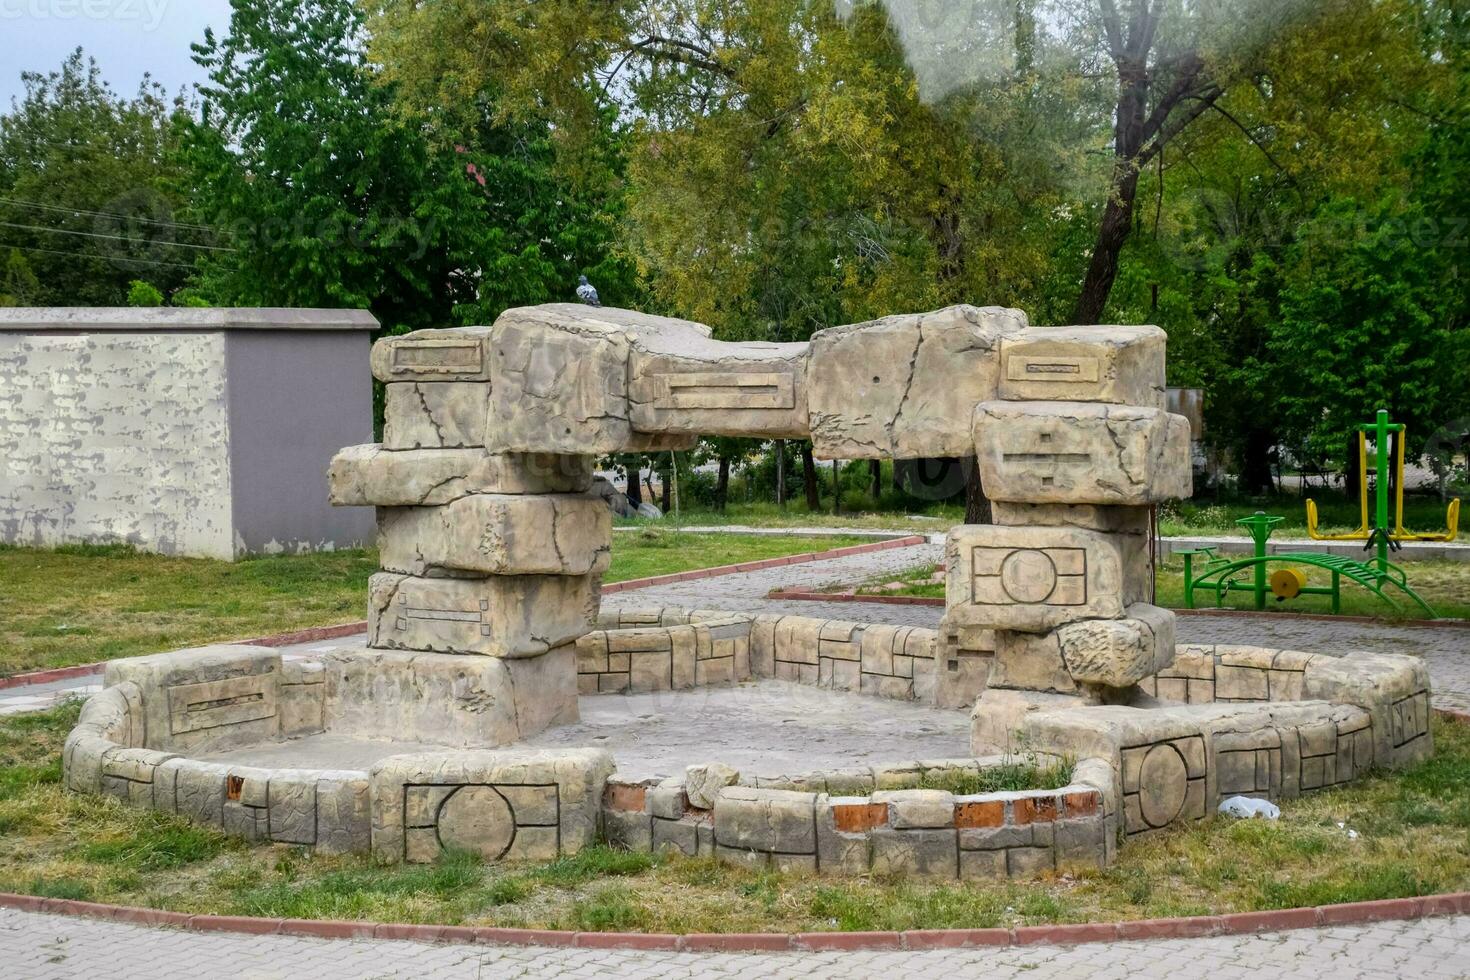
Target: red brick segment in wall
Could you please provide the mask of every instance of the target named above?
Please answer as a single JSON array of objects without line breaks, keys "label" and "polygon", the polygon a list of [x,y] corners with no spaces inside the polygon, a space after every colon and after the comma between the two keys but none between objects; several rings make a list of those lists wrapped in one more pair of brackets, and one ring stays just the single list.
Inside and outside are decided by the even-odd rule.
[{"label": "red brick segment in wall", "polygon": [[992,828],[1004,825],[1005,819],[1005,805],[1003,801],[958,803],[955,808],[955,826],[962,829]]},{"label": "red brick segment in wall", "polygon": [[835,827],[838,831],[846,833],[864,833],[887,825],[890,807],[885,803],[864,803],[860,804],[835,804],[831,807]]},{"label": "red brick segment in wall", "polygon": [[1058,815],[1057,797],[1028,797],[1013,801],[1013,824],[1020,825],[1055,822]]},{"label": "red brick segment in wall", "polygon": [[604,807],[615,811],[640,813],[645,811],[647,787],[634,785],[608,783],[604,793]]},{"label": "red brick segment in wall", "polygon": [[1065,795],[1065,813],[1068,818],[1094,815],[1098,810],[1100,805],[1100,794],[1093,792],[1073,792]]}]

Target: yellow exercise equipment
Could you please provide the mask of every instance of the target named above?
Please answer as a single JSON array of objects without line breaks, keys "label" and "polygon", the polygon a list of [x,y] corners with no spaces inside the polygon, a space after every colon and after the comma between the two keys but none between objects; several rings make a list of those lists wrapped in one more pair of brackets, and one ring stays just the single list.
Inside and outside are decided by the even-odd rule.
[{"label": "yellow exercise equipment", "polygon": [[1375,430],[1377,455],[1380,465],[1373,471],[1378,479],[1382,480],[1388,453],[1383,442],[1391,432],[1398,434],[1394,474],[1396,509],[1393,531],[1387,537],[1394,542],[1414,541],[1453,542],[1457,537],[1461,501],[1457,498],[1448,505],[1445,532],[1417,533],[1407,530],[1404,525],[1404,485],[1406,426],[1386,424],[1386,413],[1380,412],[1380,420],[1376,425],[1360,427],[1358,435],[1361,526],[1353,533],[1329,535],[1318,531],[1318,510],[1314,500],[1308,499],[1306,503],[1308,534],[1315,541],[1367,541],[1373,538],[1374,526],[1370,521],[1368,487],[1368,465],[1367,434],[1370,429]]},{"label": "yellow exercise equipment", "polygon": [[1304,572],[1296,568],[1281,568],[1272,573],[1269,580],[1271,590],[1278,599],[1285,600],[1297,598],[1307,585],[1307,578]]}]

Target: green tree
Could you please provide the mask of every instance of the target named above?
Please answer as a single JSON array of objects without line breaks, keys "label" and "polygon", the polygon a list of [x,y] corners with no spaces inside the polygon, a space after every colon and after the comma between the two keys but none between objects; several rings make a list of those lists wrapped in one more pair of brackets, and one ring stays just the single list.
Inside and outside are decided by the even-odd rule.
[{"label": "green tree", "polygon": [[186,105],[145,79],[134,99],[120,98],[101,79],[97,64],[77,49],[55,73],[23,73],[24,93],[0,119],[0,247],[20,252],[35,281],[26,301],[39,305],[121,305],[131,281],[145,274],[167,292],[180,287],[192,273],[197,257],[217,247],[207,229],[190,221],[176,182],[179,172],[172,155],[178,139],[178,117]]},{"label": "green tree", "polygon": [[37,301],[42,292],[40,284],[25,257],[19,250],[13,248],[8,251],[0,276],[0,307],[37,306]]},{"label": "green tree", "polygon": [[453,154],[433,152],[412,123],[393,116],[389,92],[376,85],[360,49],[360,14],[349,0],[298,3],[285,0],[232,0],[231,26],[222,38],[208,31],[194,58],[209,74],[200,117],[188,129],[185,151],[196,209],[224,232],[234,251],[211,258],[206,267],[204,291],[217,301],[236,304],[368,308],[389,328],[446,325],[457,302],[474,302],[476,261],[494,242],[474,184]]}]

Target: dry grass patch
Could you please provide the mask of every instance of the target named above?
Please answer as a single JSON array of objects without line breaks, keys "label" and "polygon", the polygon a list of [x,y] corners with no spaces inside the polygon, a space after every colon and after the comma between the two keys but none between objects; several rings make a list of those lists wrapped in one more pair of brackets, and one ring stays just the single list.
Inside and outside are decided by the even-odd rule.
[{"label": "dry grass patch", "polygon": [[1212,820],[1191,829],[1128,843],[1120,864],[1105,872],[1016,882],[955,884],[876,879],[849,880],[753,873],[714,863],[597,848],[546,865],[486,865],[470,855],[451,855],[432,866],[380,866],[365,858],[324,858],[288,846],[250,846],[180,820],[62,791],[57,753],[77,711],[73,705],[47,713],[0,720],[0,890],[209,913],[600,930],[705,932],[967,928],[1211,914],[1407,896],[1470,888],[1470,727],[1436,720],[1437,757],[1405,773],[1370,777],[1353,786],[1287,803],[1280,822]]}]

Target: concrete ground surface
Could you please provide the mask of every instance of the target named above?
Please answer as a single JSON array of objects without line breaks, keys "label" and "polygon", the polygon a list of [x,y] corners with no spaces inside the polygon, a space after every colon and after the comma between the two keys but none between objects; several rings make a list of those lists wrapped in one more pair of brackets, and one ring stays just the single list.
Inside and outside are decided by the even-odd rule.
[{"label": "concrete ground surface", "polygon": [[506,978],[685,977],[738,978],[894,978],[927,976],[1111,979],[1187,977],[1211,980],[1421,979],[1436,980],[1470,977],[1470,917],[1441,918],[1241,936],[1078,945],[926,951],[870,951],[798,953],[693,953],[565,948],[431,945],[400,941],[323,939],[188,932],[0,909],[0,975],[18,980],[108,977],[112,980],[164,980],[229,976],[249,980],[439,978],[486,980]]},{"label": "concrete ground surface", "polygon": [[687,765],[719,761],[748,774],[775,776],[892,762],[969,756],[969,714],[815,688],[771,679],[732,687],[646,694],[585,696],[580,699],[581,722],[542,733],[524,744],[543,747],[601,747],[613,752],[620,775],[638,777],[681,774]]}]

